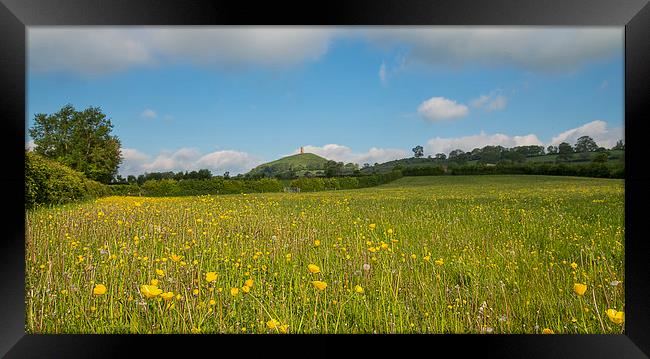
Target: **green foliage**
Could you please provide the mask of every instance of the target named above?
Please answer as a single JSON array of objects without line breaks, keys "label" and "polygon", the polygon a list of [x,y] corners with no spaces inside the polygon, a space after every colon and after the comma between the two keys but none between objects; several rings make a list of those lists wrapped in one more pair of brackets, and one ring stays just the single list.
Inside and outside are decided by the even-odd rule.
[{"label": "green foliage", "polygon": [[50,115],[40,113],[35,115],[33,127],[29,129],[29,134],[33,139],[36,146],[34,151],[43,156],[55,160],[68,166],[77,171],[84,173],[86,177],[103,183],[109,183],[115,177],[119,165],[121,161],[120,142],[116,136],[111,136],[112,124],[101,111],[100,107],[90,107],[82,111],[78,111],[69,103],[58,112]]},{"label": "green foliage", "polygon": [[134,191],[132,186],[125,195],[162,196],[179,196],[229,194],[251,193],[280,192],[283,188],[282,184],[279,180],[275,179],[264,178],[256,180],[232,179],[226,179],[214,177],[208,180],[204,180],[190,179],[177,181],[173,179],[151,180],[146,181],[140,188],[139,192]]},{"label": "green foliage", "polygon": [[403,176],[429,176],[442,175],[446,172],[441,166],[421,166],[417,167],[411,167],[402,170]]},{"label": "green foliage", "polygon": [[620,165],[608,165],[601,163],[575,164],[555,163],[539,163],[517,164],[500,163],[495,166],[487,166],[483,164],[459,166],[451,168],[451,175],[476,175],[499,174],[518,174],[541,175],[568,176],[590,177],[601,178],[624,178],[624,168]]},{"label": "green foliage", "polygon": [[134,183],[128,184],[113,184],[108,186],[111,195],[118,196],[138,196],[142,194],[141,187]]},{"label": "green foliage", "polygon": [[87,179],[83,174],[55,161],[50,160],[39,155],[33,152],[26,152],[25,163],[25,206],[28,209],[41,205],[52,205],[61,204],[73,201],[94,198],[109,194],[110,192],[106,185]]},{"label": "green foliage", "polygon": [[301,192],[308,191],[317,191],[337,189],[352,189],[376,186],[390,182],[402,177],[402,173],[399,171],[393,171],[388,173],[354,177],[311,178],[304,177],[293,180],[290,184],[291,187],[300,188]]}]

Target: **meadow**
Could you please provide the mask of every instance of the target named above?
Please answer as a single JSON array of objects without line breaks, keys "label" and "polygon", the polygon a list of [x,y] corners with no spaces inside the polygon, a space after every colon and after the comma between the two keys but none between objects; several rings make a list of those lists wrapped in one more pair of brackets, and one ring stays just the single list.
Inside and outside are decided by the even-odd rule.
[{"label": "meadow", "polygon": [[26,213],[26,329],[28,333],[537,333],[622,333],[624,329],[624,181],[616,179],[507,175],[501,176],[459,176],[405,177],[380,187],[308,193],[276,193],[162,198],[108,197],[88,202],[31,210]]}]

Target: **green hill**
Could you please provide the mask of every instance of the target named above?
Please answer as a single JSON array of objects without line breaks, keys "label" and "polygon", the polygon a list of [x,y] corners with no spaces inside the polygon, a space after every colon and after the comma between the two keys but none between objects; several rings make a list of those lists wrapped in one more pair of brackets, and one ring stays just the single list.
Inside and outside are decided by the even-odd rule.
[{"label": "green hill", "polygon": [[[452,164],[452,161],[432,158],[426,158],[406,158],[383,163],[361,169],[361,174],[382,173],[388,173],[396,167],[402,169],[417,167],[433,167],[446,166]],[[570,160],[561,162],[568,165],[575,164],[585,164],[590,163],[597,154],[597,152],[590,152],[586,153],[575,153]],[[554,154],[548,154],[540,156],[533,156],[524,158],[523,163],[556,163],[558,155]],[[624,150],[608,150],[609,155],[608,159],[608,163],[612,164],[616,162],[622,163],[624,154]],[[466,165],[474,165],[480,162],[476,160],[470,160],[465,162]]]},{"label": "green hill", "polygon": [[328,160],[312,153],[303,153],[284,157],[274,161],[257,166],[246,174],[247,177],[270,177],[291,178],[297,176],[299,177],[307,175],[322,175]]}]

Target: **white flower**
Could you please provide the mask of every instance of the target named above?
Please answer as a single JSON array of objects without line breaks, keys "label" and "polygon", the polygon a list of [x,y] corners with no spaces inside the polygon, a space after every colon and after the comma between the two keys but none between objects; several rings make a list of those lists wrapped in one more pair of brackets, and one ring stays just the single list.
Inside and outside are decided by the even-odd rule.
[{"label": "white flower", "polygon": [[364,265],[363,263],[363,270],[368,271],[372,268],[371,267],[370,264],[365,263]]}]

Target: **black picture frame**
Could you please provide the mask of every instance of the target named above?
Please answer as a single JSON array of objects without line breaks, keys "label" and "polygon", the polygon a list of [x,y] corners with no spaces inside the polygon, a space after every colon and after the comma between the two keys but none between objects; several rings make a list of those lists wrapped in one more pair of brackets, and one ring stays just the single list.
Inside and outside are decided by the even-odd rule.
[{"label": "black picture frame", "polygon": [[[229,348],[244,356],[281,355],[314,356],[380,353],[392,348],[402,355],[422,351],[425,356],[442,355],[450,350],[454,356],[472,354],[500,357],[644,358],[650,356],[650,259],[650,243],[645,236],[644,209],[648,204],[650,177],[644,173],[644,159],[650,158],[644,138],[645,122],[650,121],[650,4],[644,0],[617,1],[613,0],[503,0],[359,1],[280,2],[148,0],[131,1],[73,0],[0,0],[0,105],[3,130],[0,145],[4,157],[0,188],[4,206],[2,238],[0,242],[0,354],[10,358],[44,358],[140,356],[172,355],[176,352],[189,356],[191,350],[204,349],[211,355],[226,355]],[[26,115],[26,27],[40,25],[205,25],[209,24],[372,25],[550,25],[573,26],[625,26],[625,138],[626,142],[625,209],[625,254],[626,312],[625,335],[421,335],[375,336],[319,335],[259,336],[215,335],[25,335],[24,230],[24,146]],[[306,347],[299,350],[295,342]]]}]

